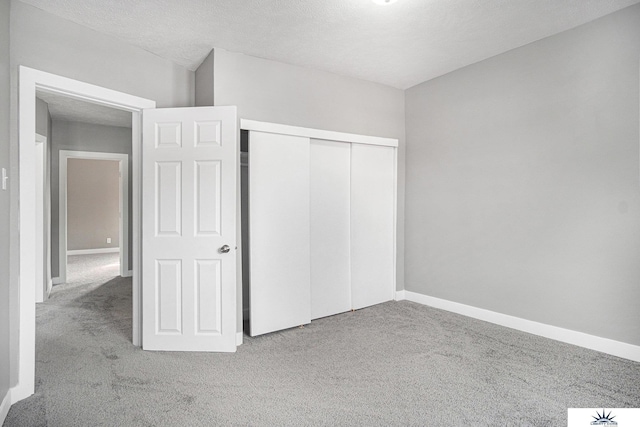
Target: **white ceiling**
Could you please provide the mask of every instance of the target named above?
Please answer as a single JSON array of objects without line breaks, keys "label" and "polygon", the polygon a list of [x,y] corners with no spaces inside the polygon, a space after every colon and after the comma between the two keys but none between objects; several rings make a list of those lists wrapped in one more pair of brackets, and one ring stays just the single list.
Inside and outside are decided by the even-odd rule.
[{"label": "white ceiling", "polygon": [[110,34],[191,69],[195,70],[213,47],[360,78],[404,89],[454,70],[590,21],[640,1],[636,0],[400,0],[393,5],[379,6],[368,0],[181,0],[22,0],[27,3],[104,33]]},{"label": "white ceiling", "polygon": [[61,120],[96,124],[108,126],[113,126],[131,128],[132,124],[132,114],[129,112],[90,103],[52,93],[37,91],[36,96],[48,104],[50,114],[53,120]]}]

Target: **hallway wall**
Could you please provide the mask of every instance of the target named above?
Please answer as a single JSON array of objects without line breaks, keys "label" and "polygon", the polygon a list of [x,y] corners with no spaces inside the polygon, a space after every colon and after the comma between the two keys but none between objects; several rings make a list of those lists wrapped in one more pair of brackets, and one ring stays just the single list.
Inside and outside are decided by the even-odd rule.
[{"label": "hallway wall", "polygon": [[[119,234],[120,187],[119,162],[111,160],[81,159],[67,159],[67,251],[111,248],[118,248],[120,243]],[[105,241],[110,237],[111,243]]]}]

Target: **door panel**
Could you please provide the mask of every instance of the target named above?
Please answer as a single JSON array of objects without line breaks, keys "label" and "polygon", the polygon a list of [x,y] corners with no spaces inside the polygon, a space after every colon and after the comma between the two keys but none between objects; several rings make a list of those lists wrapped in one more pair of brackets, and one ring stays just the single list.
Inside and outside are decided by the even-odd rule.
[{"label": "door panel", "polygon": [[220,235],[221,223],[221,183],[221,163],[218,161],[198,161],[196,164],[196,189],[197,194],[195,210],[196,212],[196,233],[201,236],[208,235]]},{"label": "door panel", "polygon": [[250,245],[250,332],[252,336],[306,324],[311,321],[310,298],[310,248],[309,225],[309,157],[310,147],[309,138],[258,132],[251,132],[249,141]]},{"label": "door panel", "polygon": [[395,290],[393,287],[395,272],[394,254],[395,171],[395,149],[391,147],[359,144],[351,144],[351,257],[352,263],[351,268],[352,302],[353,308],[357,309],[388,301],[393,299]]},{"label": "door panel", "polygon": [[348,143],[320,140],[311,140],[310,167],[310,214],[311,280],[311,318],[315,319],[351,310],[350,269],[350,157],[351,147]]},{"label": "door panel", "polygon": [[[148,350],[191,351],[235,351],[236,319],[236,173],[238,160],[236,110],[234,106],[145,110],[143,116],[143,145],[142,196],[143,200],[142,245],[143,349]],[[229,251],[220,251],[224,244],[228,246]]]},{"label": "door panel", "polygon": [[181,203],[182,199],[181,195],[182,185],[182,163],[175,161],[165,162],[156,162],[156,198],[157,202],[155,223],[157,236],[181,236],[182,218],[181,219],[182,208]]}]

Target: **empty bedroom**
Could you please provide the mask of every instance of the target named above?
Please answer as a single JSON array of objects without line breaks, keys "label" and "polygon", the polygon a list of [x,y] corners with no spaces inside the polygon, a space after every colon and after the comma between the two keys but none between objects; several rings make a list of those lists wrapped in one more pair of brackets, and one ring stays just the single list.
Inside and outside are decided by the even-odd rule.
[{"label": "empty bedroom", "polygon": [[640,425],[640,0],[327,0],[323,2],[203,0],[184,1],[0,0],[0,423],[5,427],[115,425],[138,426],[428,426],[533,426]]}]

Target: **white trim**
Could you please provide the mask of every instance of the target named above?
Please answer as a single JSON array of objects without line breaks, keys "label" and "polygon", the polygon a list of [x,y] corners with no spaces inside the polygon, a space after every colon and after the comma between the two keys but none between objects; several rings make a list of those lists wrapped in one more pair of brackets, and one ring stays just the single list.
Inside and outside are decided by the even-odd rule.
[{"label": "white trim", "polygon": [[[112,248],[98,248],[94,249],[72,250],[67,250],[67,254],[68,256],[73,255],[80,255],[97,254],[112,253],[116,253],[120,252],[120,248],[118,247],[114,247]],[[127,270],[125,271],[129,271],[131,270]]]},{"label": "white trim", "polygon": [[240,124],[241,130],[255,131],[304,137],[316,139],[345,142],[396,147],[398,147],[398,139],[386,138],[331,131],[308,128],[272,123],[241,119]]},{"label": "white trim", "polygon": [[0,404],[0,425],[3,425],[4,422],[11,406],[11,389],[9,389],[2,400]]},{"label": "white trim", "polygon": [[239,346],[243,344],[243,337],[244,333],[241,331],[236,333],[236,346]]},{"label": "white trim", "polygon": [[127,270],[129,271],[126,271],[122,277],[132,277],[133,275],[133,271],[131,270]]},{"label": "white trim", "polygon": [[59,285],[59,284],[63,283],[60,279],[59,277],[53,277],[52,280],[52,285]]},{"label": "white trim", "polygon": [[397,140],[394,149],[394,156],[393,165],[394,169],[393,174],[393,242],[393,276],[391,294],[391,299],[395,298],[395,294],[397,287],[397,271],[398,251],[397,238],[398,216],[398,153]]},{"label": "white trim", "polygon": [[[12,390],[11,397],[12,401],[19,401],[33,394],[35,386],[35,216],[35,184],[33,175],[35,156],[33,150],[23,149],[31,146],[35,138],[36,89],[87,101],[93,103],[132,112],[132,143],[134,179],[133,183],[134,191],[133,231],[134,239],[133,253],[134,264],[133,291],[135,296],[141,281],[139,266],[140,249],[138,236],[140,228],[140,206],[139,202],[140,168],[141,163],[140,150],[141,139],[139,123],[143,109],[155,108],[155,101],[142,98],[26,67],[20,65],[19,70],[18,134],[19,146],[19,208],[18,220],[21,228],[15,231],[18,238],[19,247],[12,246],[12,250],[18,254],[19,268],[14,276],[19,282],[19,305],[14,306],[13,310],[19,310],[18,316],[11,316],[18,319],[17,324],[11,327],[18,332],[18,347],[17,386]],[[134,298],[133,317],[133,345],[140,345],[139,318],[141,313]]]},{"label": "white trim", "polygon": [[22,396],[26,391],[26,386],[23,384],[18,383],[13,387],[11,387],[9,391],[10,399],[10,405],[12,405],[25,398],[23,397],[19,397]]},{"label": "white trim", "polygon": [[[141,216],[142,208],[141,199],[142,177],[141,173],[142,167],[142,113],[140,110],[139,114],[132,114],[132,206],[133,219],[132,232],[133,242],[132,265],[129,266],[132,271],[132,341],[135,346],[141,347],[142,343],[142,313],[141,290],[142,283],[141,264],[142,251],[141,236]],[[145,108],[155,108],[155,102],[151,101],[153,105]]]},{"label": "white trim", "polygon": [[396,291],[395,296],[395,300],[398,301],[402,301],[406,299],[406,291],[404,290],[399,290],[401,291]]},{"label": "white trim", "polygon": [[446,300],[408,291],[404,291],[407,300],[481,320],[525,332],[563,342],[638,362],[640,362],[640,346],[630,344],[608,339],[533,321]]},{"label": "white trim", "polygon": [[46,172],[48,151],[47,137],[37,133],[35,135],[35,166],[34,170],[36,181],[36,240],[35,245],[36,263],[35,294],[36,302],[40,303],[46,300],[48,296],[46,285],[49,279],[50,271],[51,248],[50,247],[50,207],[47,203],[48,190],[47,185],[49,182]]},{"label": "white trim", "polygon": [[[67,248],[67,181],[68,159],[83,159],[106,160],[118,161],[121,175],[119,186],[119,201],[121,214],[119,218],[119,230],[120,274],[123,275],[128,269],[128,247],[129,235],[127,231],[129,222],[128,213],[128,191],[129,185],[128,168],[129,158],[128,154],[116,153],[79,151],[69,150],[59,150],[59,181],[58,185],[59,191],[59,254],[70,254]],[[66,283],[67,261],[66,257],[59,255],[59,278]]]}]

